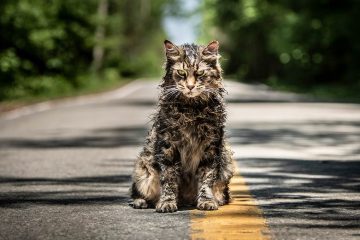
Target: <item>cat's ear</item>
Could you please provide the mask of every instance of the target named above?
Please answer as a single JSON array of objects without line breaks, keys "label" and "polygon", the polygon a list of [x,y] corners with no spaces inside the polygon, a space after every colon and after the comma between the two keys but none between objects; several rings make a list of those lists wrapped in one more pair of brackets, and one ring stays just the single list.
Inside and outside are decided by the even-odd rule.
[{"label": "cat's ear", "polygon": [[180,58],[180,51],[178,47],[174,44],[168,40],[165,40],[164,42],[164,46],[167,58],[169,58],[173,60],[176,60]]},{"label": "cat's ear", "polygon": [[217,55],[218,53],[219,46],[219,42],[215,40],[213,41],[211,41],[205,48],[202,53],[206,56],[211,55]]}]

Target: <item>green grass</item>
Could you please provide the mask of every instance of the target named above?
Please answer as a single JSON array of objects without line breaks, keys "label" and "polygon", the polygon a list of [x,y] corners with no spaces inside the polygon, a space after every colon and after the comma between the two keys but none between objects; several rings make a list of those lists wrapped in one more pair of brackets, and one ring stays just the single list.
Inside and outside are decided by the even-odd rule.
[{"label": "green grass", "polygon": [[356,103],[360,103],[360,87],[337,86],[336,86],[318,86],[310,89],[309,94],[312,96],[321,100],[329,101],[342,102]]},{"label": "green grass", "polygon": [[49,100],[57,100],[77,96],[97,93],[115,89],[131,81],[133,79],[123,78],[119,77],[116,71],[108,70],[100,75],[84,74],[70,81],[61,77],[40,76],[35,78],[27,78],[17,84],[17,86],[7,91],[6,96],[0,103],[0,112],[8,111],[19,107]]},{"label": "green grass", "polygon": [[353,84],[349,85],[341,84],[337,84],[317,85],[309,87],[302,86],[298,86],[287,84],[283,82],[275,81],[272,79],[268,81],[267,80],[266,84],[275,90],[299,93],[307,95],[312,98],[316,99],[320,101],[337,102],[360,103],[360,85]]}]

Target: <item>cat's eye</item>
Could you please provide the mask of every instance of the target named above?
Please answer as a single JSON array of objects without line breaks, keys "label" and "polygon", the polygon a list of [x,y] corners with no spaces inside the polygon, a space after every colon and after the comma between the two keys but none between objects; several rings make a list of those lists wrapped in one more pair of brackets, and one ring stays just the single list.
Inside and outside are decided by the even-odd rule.
[{"label": "cat's eye", "polygon": [[197,76],[202,76],[206,73],[205,72],[204,70],[199,70],[201,71],[197,71],[196,75],[197,73]]},{"label": "cat's eye", "polygon": [[185,72],[187,71],[181,70],[177,70],[177,73],[181,76],[185,77],[187,73]]}]

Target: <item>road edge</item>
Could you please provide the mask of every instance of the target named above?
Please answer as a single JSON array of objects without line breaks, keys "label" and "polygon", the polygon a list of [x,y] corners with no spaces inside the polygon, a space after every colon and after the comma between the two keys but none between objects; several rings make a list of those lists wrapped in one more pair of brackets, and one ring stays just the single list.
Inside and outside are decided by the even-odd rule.
[{"label": "road edge", "polygon": [[79,96],[62,99],[51,100],[19,107],[12,110],[6,112],[0,113],[0,120],[12,120],[24,116],[57,108],[73,106],[77,106],[89,104],[97,102],[102,102],[111,99],[115,98],[119,99],[123,98],[127,96],[142,86],[137,83],[142,81],[139,79],[135,79],[113,90],[103,92],[99,93],[88,94]]}]

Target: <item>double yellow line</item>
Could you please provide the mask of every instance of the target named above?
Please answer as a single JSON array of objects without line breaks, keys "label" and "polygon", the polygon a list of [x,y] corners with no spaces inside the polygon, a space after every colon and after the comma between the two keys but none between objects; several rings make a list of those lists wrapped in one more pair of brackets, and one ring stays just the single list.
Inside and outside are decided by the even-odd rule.
[{"label": "double yellow line", "polygon": [[270,240],[269,231],[261,211],[252,197],[246,184],[243,177],[242,177],[237,170],[237,174],[232,178],[230,186],[233,200],[229,205],[222,206],[216,211],[207,211],[191,210],[191,239],[225,239],[248,240]]}]

